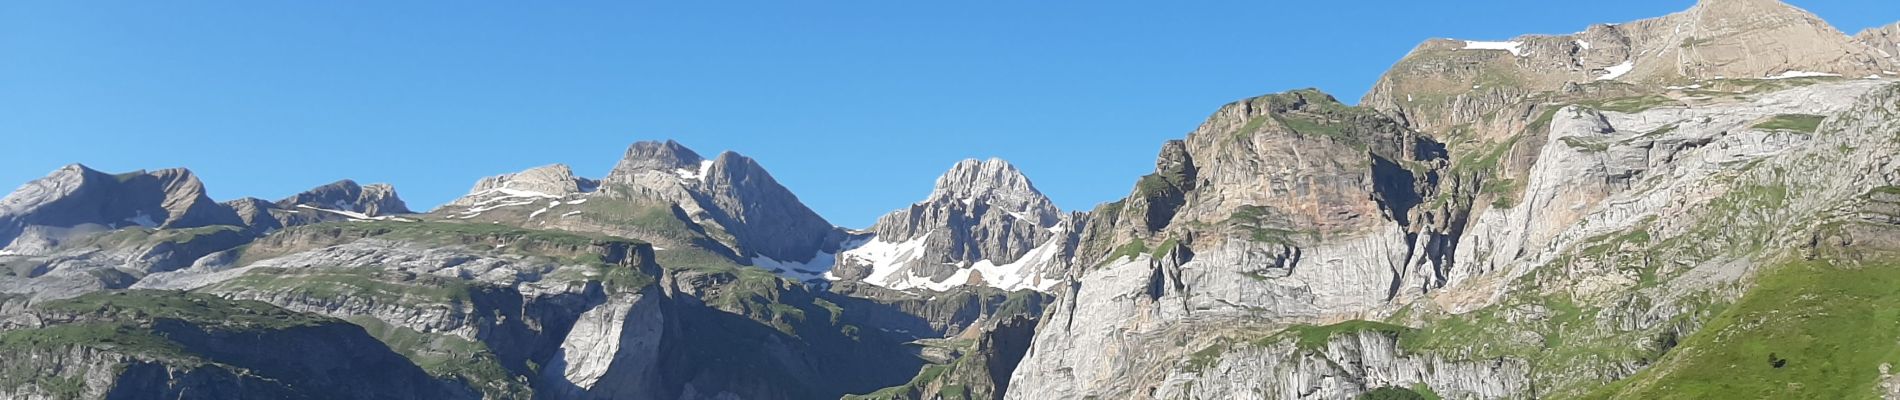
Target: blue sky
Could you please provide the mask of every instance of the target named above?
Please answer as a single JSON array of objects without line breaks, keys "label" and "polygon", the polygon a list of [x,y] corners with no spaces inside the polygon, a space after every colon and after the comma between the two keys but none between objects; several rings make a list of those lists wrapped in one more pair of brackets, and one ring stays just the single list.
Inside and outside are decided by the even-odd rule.
[{"label": "blue sky", "polygon": [[[1400,56],[1426,38],[1504,39],[1523,33],[1573,33],[1591,23],[1635,20],[1688,8],[1691,0],[1598,0],[1579,3],[1511,0],[1405,1],[1103,1],[1093,2],[952,1],[377,2],[15,1],[0,6],[0,185],[19,185],[73,161],[109,171],[189,166],[221,201],[246,195],[274,199],[338,179],[393,183],[414,208],[425,209],[462,195],[477,178],[557,162],[599,178],[633,141],[672,138],[709,155],[730,149],[756,158],[814,209],[841,226],[865,227],[879,215],[925,197],[934,178],[960,158],[1002,157],[1015,163],[1064,209],[1083,209],[1124,196],[1137,176],[1149,172],[1161,141],[1182,137],[1223,102],[1271,92],[1314,86],[1353,102]],[[1847,32],[1900,20],[1900,0],[1796,0]]]}]

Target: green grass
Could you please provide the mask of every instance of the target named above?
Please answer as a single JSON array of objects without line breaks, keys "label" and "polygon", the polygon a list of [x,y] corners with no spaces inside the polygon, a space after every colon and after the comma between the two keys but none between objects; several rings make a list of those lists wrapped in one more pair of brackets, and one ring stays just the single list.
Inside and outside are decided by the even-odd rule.
[{"label": "green grass", "polygon": [[1781,114],[1764,121],[1753,125],[1753,129],[1792,131],[1811,134],[1816,133],[1826,117],[1817,115],[1797,114]]},{"label": "green grass", "polygon": [[1311,231],[1283,228],[1292,224],[1282,216],[1276,215],[1277,211],[1269,207],[1247,205],[1239,208],[1225,220],[1224,224],[1249,234],[1248,238],[1255,242],[1291,245],[1316,238],[1317,232]]},{"label": "green grass", "polygon": [[320,325],[339,322],[331,318],[285,310],[264,302],[245,300],[229,300],[206,294],[184,292],[149,290],[96,292],[73,298],[47,302],[39,305],[39,309],[63,314],[128,320],[133,319],[175,319],[214,326],[228,330],[243,331],[277,330]]},{"label": "green grass", "polygon": [[1144,241],[1140,240],[1135,240],[1117,247],[1110,254],[1105,263],[1113,263],[1123,259],[1133,260],[1140,255],[1149,253],[1150,249]]},{"label": "green grass", "polygon": [[1517,182],[1513,179],[1491,179],[1484,182],[1480,189],[1480,193],[1487,195],[1493,196],[1492,206],[1496,208],[1507,209],[1515,206],[1519,189]]},{"label": "green grass", "polygon": [[1156,259],[1159,259],[1167,256],[1179,245],[1179,241],[1175,238],[1169,237],[1163,241],[1160,245],[1152,249],[1151,256]]},{"label": "green grass", "polygon": [[1668,97],[1657,95],[1638,96],[1609,99],[1583,103],[1583,105],[1602,111],[1607,111],[1623,113],[1637,113],[1655,108],[1667,106],[1681,106],[1682,103]]},{"label": "green grass", "polygon": [[527,243],[585,248],[601,242],[615,241],[631,243],[643,243],[637,240],[597,235],[558,231],[527,229],[503,224],[489,223],[465,223],[436,221],[418,222],[383,221],[348,221],[311,225],[313,229],[336,229],[348,232],[359,232],[364,236],[374,236],[413,240],[432,243],[455,244],[494,243],[498,242]]},{"label": "green grass", "polygon": [[860,395],[847,395],[842,398],[845,400],[893,400],[914,398],[912,394],[917,392],[952,369],[952,365],[946,364],[934,364],[924,366],[910,381],[902,385],[884,388],[868,394]]},{"label": "green grass", "polygon": [[1244,139],[1261,132],[1269,119],[1291,133],[1302,136],[1326,138],[1362,149],[1366,148],[1374,136],[1397,131],[1397,125],[1373,110],[1344,104],[1333,97],[1316,89],[1308,88],[1261,96],[1243,101],[1270,109],[1266,115],[1252,117],[1233,135],[1238,139]]},{"label": "green grass", "polygon": [[258,267],[235,278],[204,289],[215,293],[249,291],[273,293],[295,293],[310,297],[327,299],[364,298],[380,303],[403,304],[466,304],[470,296],[471,282],[457,278],[391,272],[373,268],[338,267],[281,268],[273,267]]},{"label": "green grass", "polygon": [[1191,372],[1198,372],[1214,365],[1226,354],[1239,346],[1265,347],[1291,340],[1301,351],[1321,350],[1334,335],[1367,332],[1385,332],[1397,335],[1403,335],[1411,332],[1412,328],[1376,321],[1352,320],[1323,326],[1307,325],[1302,324],[1289,326],[1275,333],[1250,338],[1244,336],[1240,338],[1224,337],[1188,355],[1185,360],[1182,369]]},{"label": "green grass", "polygon": [[1381,322],[1360,320],[1353,320],[1334,324],[1321,326],[1305,325],[1295,325],[1287,328],[1285,332],[1295,338],[1297,346],[1303,350],[1316,350],[1324,347],[1334,335],[1367,332],[1385,332],[1397,335],[1411,332],[1410,328]]},{"label": "green grass", "polygon": [[0,351],[9,354],[23,354],[32,350],[55,350],[71,346],[79,346],[108,349],[126,353],[178,359],[188,359],[193,358],[178,344],[152,333],[149,329],[130,324],[117,322],[85,322],[54,325],[40,328],[24,329],[0,332]]},{"label": "green grass", "polygon": [[439,377],[460,378],[472,387],[481,388],[492,398],[523,398],[529,395],[525,382],[519,382],[512,373],[508,371],[486,345],[451,335],[423,333],[407,327],[390,325],[372,316],[348,317],[348,321],[364,328],[366,332],[429,373]]},{"label": "green grass", "polygon": [[1690,399],[1724,398],[1876,399],[1879,364],[1900,362],[1900,264],[1890,261],[1851,266],[1802,259],[1764,270],[1747,294],[1701,329],[1684,340],[1680,347],[1659,363],[1618,384],[1592,394],[1595,398]]},{"label": "green grass", "polygon": [[[1503,159],[1522,137],[1518,136],[1503,142],[1486,142],[1478,145],[1474,148],[1465,148],[1471,146],[1458,146],[1457,156],[1453,163],[1452,168],[1454,174],[1469,176],[1477,174],[1491,174],[1497,171]],[[1548,127],[1550,121],[1546,119],[1541,122],[1534,122],[1532,127],[1541,126]]]},{"label": "green grass", "polygon": [[263,302],[225,299],[205,294],[169,291],[135,290],[91,293],[74,298],[45,302],[34,307],[40,311],[72,319],[72,322],[37,328],[0,332],[0,352],[13,354],[32,349],[56,349],[69,346],[83,346],[178,360],[196,360],[177,344],[152,332],[147,324],[158,319],[179,320],[214,329],[236,332],[259,332],[317,326],[342,322],[327,317],[285,310]]},{"label": "green grass", "polygon": [[[604,264],[597,246],[609,245],[644,246],[642,241],[612,236],[523,228],[497,223],[430,221],[411,222],[395,221],[337,221],[290,228],[280,235],[295,231],[312,233],[316,237],[330,237],[342,241],[373,237],[404,241],[427,245],[450,246],[468,246],[514,254],[546,257],[566,262]],[[238,264],[242,265],[301,249],[291,248],[259,248],[271,246],[253,246],[245,251]]]},{"label": "green grass", "polygon": [[1149,174],[1141,177],[1137,182],[1136,186],[1138,197],[1147,198],[1153,198],[1170,190],[1174,190],[1175,185],[1163,177],[1157,174]]}]

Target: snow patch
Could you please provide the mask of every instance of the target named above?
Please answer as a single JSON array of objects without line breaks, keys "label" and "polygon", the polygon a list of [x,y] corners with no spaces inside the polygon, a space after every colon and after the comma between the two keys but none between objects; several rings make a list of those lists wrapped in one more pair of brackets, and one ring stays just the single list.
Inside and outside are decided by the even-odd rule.
[{"label": "snow patch", "polygon": [[299,204],[296,208],[306,209],[315,211],[335,214],[344,216],[352,220],[361,221],[373,220],[376,221],[387,221],[391,220],[401,222],[416,222],[416,220],[407,218],[392,216],[371,216],[358,212],[330,209],[312,206],[304,204]]},{"label": "snow patch", "polygon": [[495,192],[504,194],[507,197],[529,197],[558,198],[562,196],[536,191],[524,190],[502,187],[487,190],[483,192]]},{"label": "snow patch", "polygon": [[714,163],[712,160],[702,160],[696,170],[685,168],[674,169],[674,173],[683,180],[694,181],[704,181],[709,174],[710,170]]},{"label": "snow patch", "polygon": [[1804,71],[1787,71],[1777,75],[1766,77],[1764,79],[1774,80],[1811,77],[1839,77],[1839,74]]},{"label": "snow patch", "polygon": [[1585,50],[1592,49],[1592,44],[1584,40],[1578,39],[1574,41],[1579,47]]},{"label": "snow patch", "polygon": [[147,214],[144,211],[138,210],[135,216],[125,219],[124,221],[144,227],[151,228],[157,227],[159,224],[153,220],[151,216]]},{"label": "snow patch", "polygon": [[1513,41],[1503,42],[1481,41],[1464,41],[1465,45],[1464,50],[1501,50],[1508,51],[1515,56],[1523,56],[1521,48],[1522,42]]},{"label": "snow patch", "polygon": [[1617,79],[1627,74],[1633,70],[1634,66],[1633,60],[1627,60],[1623,63],[1605,68],[1606,74],[1596,79],[1600,81],[1611,80]]},{"label": "snow patch", "polygon": [[778,274],[785,277],[802,281],[829,280],[830,272],[836,261],[836,254],[819,251],[809,262],[783,261],[764,256],[756,256],[751,259],[752,265]]},{"label": "snow patch", "polygon": [[[921,256],[930,233],[898,244],[875,238],[848,243],[841,256],[843,260],[856,264],[863,264],[871,266],[872,271],[865,281],[875,285],[898,288],[887,283],[893,275],[901,269],[906,262]],[[840,279],[828,272],[825,278],[835,280]]]},{"label": "snow patch", "polygon": [[[926,235],[899,244],[876,239],[848,245],[841,257],[849,263],[871,265],[871,272],[864,282],[883,287],[900,290],[917,289],[944,291],[971,284],[976,284],[1008,290],[1029,289],[1047,292],[1060,282],[1055,279],[1045,279],[1032,267],[1049,264],[1061,250],[1062,237],[1057,237],[1031,250],[1012,263],[998,264],[990,260],[982,260],[960,269],[945,279],[937,280],[917,275],[906,267],[923,255],[925,244],[931,234]],[[835,280],[841,279],[827,271],[824,279]]]}]

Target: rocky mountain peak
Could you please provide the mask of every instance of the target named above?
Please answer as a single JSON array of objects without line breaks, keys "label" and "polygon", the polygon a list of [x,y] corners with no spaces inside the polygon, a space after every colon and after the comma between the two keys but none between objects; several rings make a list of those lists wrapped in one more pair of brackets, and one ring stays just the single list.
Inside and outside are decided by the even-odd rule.
[{"label": "rocky mountain peak", "polygon": [[[1512,104],[1547,95],[1575,98],[1625,97],[1669,87],[1685,87],[1716,80],[1889,76],[1899,63],[1879,46],[1878,33],[1851,38],[1805,10],[1775,0],[1705,0],[1682,12],[1620,24],[1598,24],[1571,35],[1526,35],[1503,41],[1469,40],[1430,40],[1418,47],[1388,71],[1360,103],[1398,117],[1415,129],[1440,133],[1468,123],[1475,130],[1508,131],[1517,127],[1507,124],[1487,126],[1486,116],[1513,108]],[[1515,121],[1524,115],[1515,115],[1503,120]]]},{"label": "rocky mountain peak", "polygon": [[[1854,37],[1860,43],[1875,49],[1878,55],[1889,60],[1900,60],[1900,23],[1896,23],[1880,27],[1865,29]],[[1900,61],[1895,61],[1899,65]]]},{"label": "rocky mountain peak", "polygon": [[871,236],[855,241],[840,252],[831,276],[896,289],[924,288],[942,290],[967,285],[1014,289],[1050,290],[1061,278],[1062,269],[1069,259],[1079,217],[1064,216],[1047,197],[1040,193],[1020,170],[999,158],[984,160],[969,159],[960,161],[938,179],[931,195],[923,201],[885,215],[870,228]]},{"label": "rocky mountain peak", "polygon": [[1723,13],[1733,16],[1745,16],[1745,14],[1764,15],[1772,15],[1776,14],[1789,15],[1798,14],[1803,15],[1807,14],[1805,11],[1779,0],[1698,0],[1695,5],[1690,8],[1690,13],[1699,11]]},{"label": "rocky mountain peak", "polygon": [[1035,188],[1028,178],[1013,165],[999,158],[991,158],[986,160],[966,159],[957,163],[947,172],[939,177],[927,202],[962,202],[968,204],[981,203],[1013,212],[1032,215],[1038,224],[1046,226],[1054,223],[1059,211],[1047,197]]},{"label": "rocky mountain peak", "polygon": [[293,209],[301,206],[340,211],[359,213],[370,216],[411,213],[392,186],[385,184],[359,185],[354,180],[344,179],[305,191],[279,201],[275,204],[280,208]]},{"label": "rocky mountain peak", "polygon": [[[778,182],[756,160],[728,150],[709,162],[702,162],[697,176],[700,202],[710,205],[714,220],[737,237],[739,254],[784,261],[808,262],[821,252],[835,247],[834,226],[802,203],[797,196]],[[675,170],[684,178],[685,170]]]},{"label": "rocky mountain peak", "polygon": [[710,162],[696,152],[673,140],[661,141],[643,141],[632,144],[623,157],[610,172],[605,180],[611,182],[631,182],[635,174],[644,171],[688,171],[682,173],[700,173]]},{"label": "rocky mountain peak", "polygon": [[565,164],[552,164],[533,168],[519,172],[486,177],[478,181],[467,194],[444,205],[449,206],[468,207],[498,198],[514,196],[562,197],[573,194],[591,192],[598,186],[598,181],[575,176],[571,169]]},{"label": "rocky mountain peak", "polygon": [[0,201],[0,245],[10,244],[23,235],[34,236],[36,242],[56,243],[73,228],[86,227],[116,228],[130,226],[181,228],[215,225],[236,225],[241,222],[233,212],[210,199],[203,184],[191,171],[181,168],[166,169],[148,172],[143,170],[119,174],[106,174],[79,164],[71,164],[61,168],[16,190]]}]

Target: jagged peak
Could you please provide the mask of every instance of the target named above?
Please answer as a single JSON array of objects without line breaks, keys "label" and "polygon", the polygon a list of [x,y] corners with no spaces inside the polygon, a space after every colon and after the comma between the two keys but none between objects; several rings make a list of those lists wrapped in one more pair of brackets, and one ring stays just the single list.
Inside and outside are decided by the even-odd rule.
[{"label": "jagged peak", "polygon": [[1021,171],[1012,164],[1000,158],[990,158],[985,160],[967,159],[959,161],[937,179],[930,198],[970,198],[993,197],[1015,197],[1019,196],[1038,197],[1042,195]]},{"label": "jagged peak", "polygon": [[968,159],[959,161],[937,179],[931,195],[924,203],[940,203],[961,202],[967,204],[984,203],[994,207],[1014,212],[1026,212],[1037,216],[1037,223],[1054,223],[1053,218],[1059,211],[1047,197],[1037,189],[1025,174],[1012,164],[1000,158]]}]

